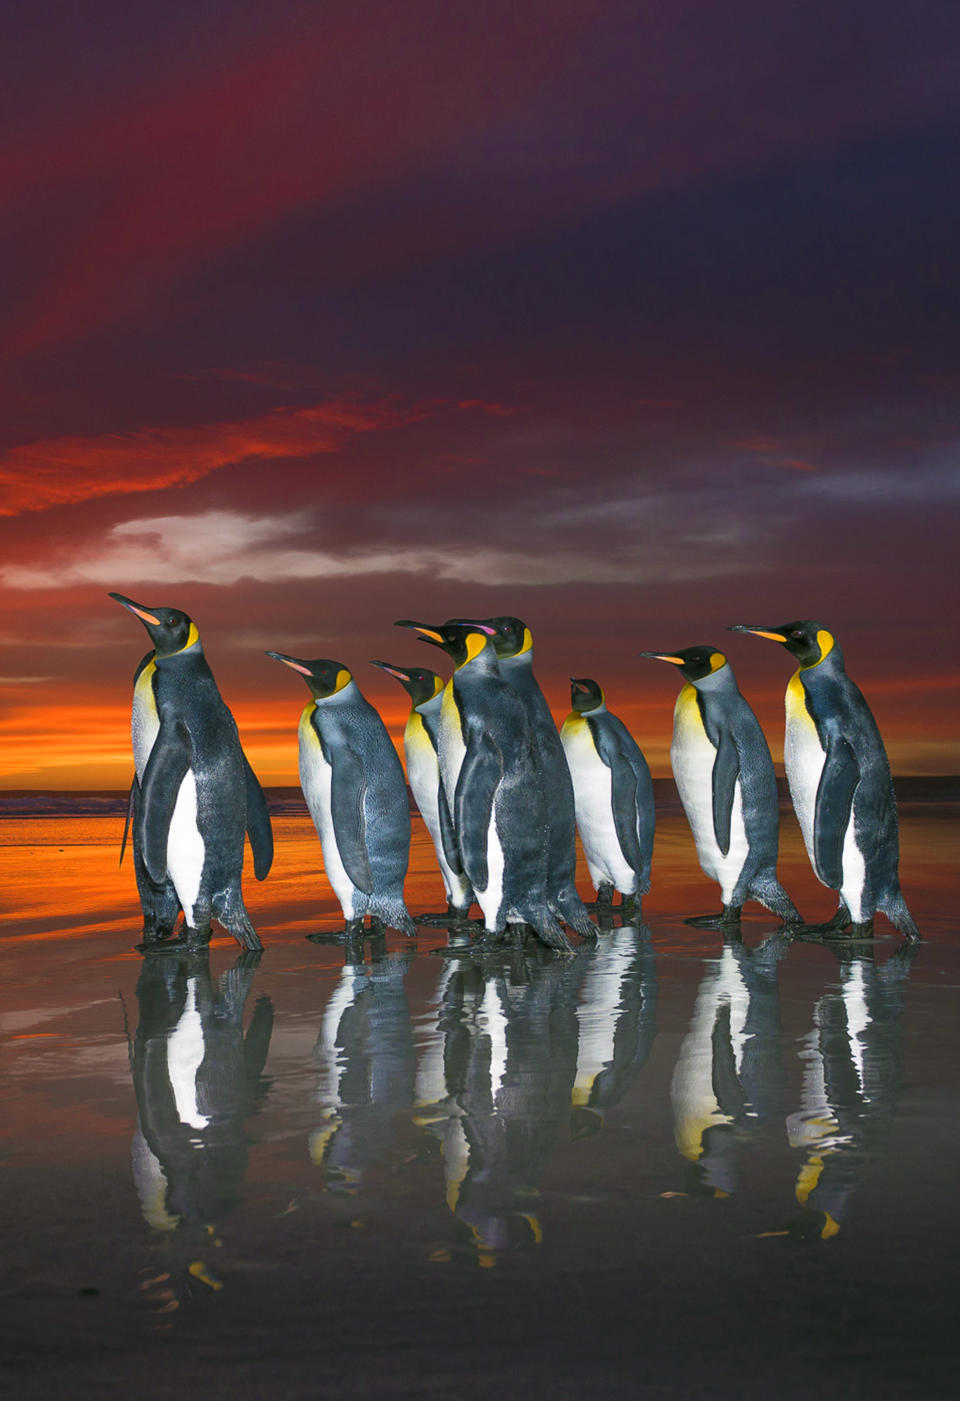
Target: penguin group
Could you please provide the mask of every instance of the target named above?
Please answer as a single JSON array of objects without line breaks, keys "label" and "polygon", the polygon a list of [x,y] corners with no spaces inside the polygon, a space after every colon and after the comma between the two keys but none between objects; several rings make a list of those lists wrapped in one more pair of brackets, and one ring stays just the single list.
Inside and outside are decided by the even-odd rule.
[{"label": "penguin group", "polygon": [[[533,633],[518,617],[397,623],[447,655],[454,668],[448,679],[424,667],[372,661],[401,684],[411,700],[404,735],[406,774],[383,721],[346,664],[329,658],[305,660],[274,650],[265,654],[301,675],[311,694],[298,724],[300,784],[319,837],[326,875],[342,909],[346,940],[392,928],[411,937],[418,923],[441,924],[472,935],[471,909],[480,906],[483,939],[518,939],[529,933],[551,950],[570,951],[569,930],[589,940],[599,933],[575,885],[578,831],[602,923],[618,892],[623,919],[637,920],[650,885],[655,826],[653,786],[644,754],[592,677],[571,677],[571,709],[559,732],[533,670]],[[754,900],[777,916],[787,931],[829,938],[869,939],[879,909],[908,941],[921,938],[899,888],[896,802],[882,738],[865,699],[846,674],[839,645],[824,624],[807,620],[772,627],[738,624],[729,629],[778,641],[799,663],[786,691],[785,771],[814,874],[838,895],[837,913],[824,925],[807,925],[778,879],[779,805],[772,758],[760,724],[740,691],[726,653],[707,645],[638,654],[676,665],[684,682],[674,712],[671,763],[702,870],[720,887],[721,910],[686,921],[703,928],[736,929],[744,903]],[[262,948],[240,891],[246,834],[258,880],[269,873],[274,847],[267,804],[209,667],[195,622],[177,608],[145,606],[117,593],[110,595],[144,624],[154,646],[134,673],[132,732],[135,771],[127,819],[143,916],[142,951],[201,948],[209,942],[213,917],[250,951]],[[403,898],[412,832],[407,783],[433,841],[446,898],[446,910],[412,919]]]}]

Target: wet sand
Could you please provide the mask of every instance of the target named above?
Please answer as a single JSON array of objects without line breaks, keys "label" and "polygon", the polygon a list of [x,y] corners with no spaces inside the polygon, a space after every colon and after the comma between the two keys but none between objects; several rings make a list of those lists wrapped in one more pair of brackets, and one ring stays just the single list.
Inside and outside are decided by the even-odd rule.
[{"label": "wet sand", "polygon": [[[612,929],[565,959],[529,947],[482,960],[443,956],[447,934],[426,928],[413,944],[394,934],[350,965],[341,946],[307,943],[304,933],[338,927],[310,822],[294,814],[276,818],[277,863],[266,884],[249,883],[249,906],[267,951],[247,967],[232,940],[217,938],[207,957],[141,959],[132,871],[116,869],[122,818],[10,817],[0,824],[3,1083],[3,1360],[11,1395],[167,1398],[464,1397],[935,1397],[953,1395],[958,1028],[957,806],[905,807],[901,869],[906,897],[928,940],[911,958],[882,919],[876,943],[851,952],[781,940],[761,910],[748,913],[739,945],[682,922],[718,905],[679,815],[661,818],[644,926]],[[833,898],[815,883],[791,819],[785,819],[781,878],[808,918],[828,916]],[[417,822],[407,898],[412,911],[438,907],[440,892],[428,841]]]}]

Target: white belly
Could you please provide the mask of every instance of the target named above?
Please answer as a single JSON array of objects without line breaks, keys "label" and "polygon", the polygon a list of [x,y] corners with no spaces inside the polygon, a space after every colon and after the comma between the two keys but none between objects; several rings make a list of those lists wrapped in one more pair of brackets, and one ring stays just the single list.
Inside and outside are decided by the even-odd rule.
[{"label": "white belly", "polygon": [[695,699],[684,701],[683,691],[677,706],[671,752],[671,759],[675,780],[694,839],[701,866],[705,873],[720,884],[723,903],[728,904],[747,858],[749,849],[744,824],[740,780],[735,784],[731,814],[729,850],[724,856],[716,840],[713,813],[713,769],[716,758],[716,751],[703,727]]},{"label": "white belly", "polygon": [[624,858],[617,833],[612,810],[612,772],[598,755],[587,723],[578,718],[564,723],[561,736],[574,787],[576,820],[592,881],[597,888],[602,884],[611,884],[623,894],[633,894],[636,888],[636,874]]},{"label": "white belly", "polygon": [[817,795],[826,756],[813,722],[806,709],[802,684],[794,680],[789,685],[786,696],[786,722],[784,748],[784,764],[792,801],[810,860],[814,867],[814,823]]},{"label": "white belly", "polygon": [[[197,822],[196,784],[192,771],[188,771],[181,783],[168,834],[167,853],[167,870],[189,926],[196,928],[196,907],[205,857],[205,848]],[[160,728],[152,687],[155,664],[150,662],[139,676],[134,692],[132,715],[132,742],[137,779],[142,782],[146,767]]]},{"label": "white belly", "polygon": [[404,744],[408,781],[415,800],[433,841],[447,897],[459,906],[463,905],[468,885],[464,877],[453,872],[444,856],[439,813],[439,795],[440,773],[438,757],[422,723],[415,726],[411,722],[405,731]]},{"label": "white belly", "polygon": [[444,691],[438,734],[438,748],[440,772],[446,796],[452,813],[457,783],[466,752],[466,747],[462,735],[459,712],[453,697],[452,680]]},{"label": "white belly", "polygon": [[[487,833],[487,863],[488,881],[484,890],[475,892],[477,900],[484,915],[486,929],[491,932],[497,930],[497,916],[503,897],[503,879],[505,863],[504,854],[496,828],[495,819],[496,802],[494,801]],[[508,910],[504,912],[506,919],[522,920],[523,916],[516,911]]]},{"label": "white belly", "polygon": [[346,920],[355,918],[358,892],[346,871],[339,853],[332,815],[331,797],[332,791],[332,769],[325,759],[317,736],[309,719],[309,714],[312,707],[308,705],[301,720],[299,734],[299,767],[302,791],[320,840],[324,866],[327,877],[341,906]]},{"label": "white belly", "polygon": [[711,1126],[733,1122],[719,1105],[714,1088],[714,1031],[719,1013],[726,1004],[730,1006],[730,1043],[738,1076],[746,1038],[744,1030],[749,1009],[749,995],[737,962],[731,950],[725,948],[719,961],[704,978],[696,1002],[689,1031],[682,1044],[671,1082],[671,1096],[677,1145],[680,1152],[691,1161],[697,1161],[703,1152],[703,1136]]}]

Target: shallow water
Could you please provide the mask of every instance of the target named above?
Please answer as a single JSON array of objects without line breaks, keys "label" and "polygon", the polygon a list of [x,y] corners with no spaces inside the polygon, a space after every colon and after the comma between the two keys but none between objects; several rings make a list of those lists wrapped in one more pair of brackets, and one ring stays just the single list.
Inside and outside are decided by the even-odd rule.
[{"label": "shallow water", "polygon": [[[960,943],[956,936],[958,808],[944,804],[904,810],[902,876],[908,902],[928,941],[911,957],[881,919],[878,942],[842,959],[827,946],[783,941],[759,910],[744,920],[742,945],[684,925],[682,916],[715,908],[715,889],[699,872],[682,818],[661,820],[644,926],[615,927],[567,958],[527,946],[483,959],[445,955],[447,934],[426,928],[414,943],[392,935],[349,962],[342,947],[305,942],[304,933],[338,927],[309,820],[279,816],[275,870],[247,901],[267,951],[251,964],[224,938],[205,956],[140,958],[133,873],[116,867],[122,819],[61,816],[0,822],[4,1171],[2,1305],[5,1366],[19,1396],[346,1397],[350,1396],[747,1397],[954,1395],[952,1352]],[[808,918],[829,915],[833,899],[811,877],[795,827],[786,820],[781,877]],[[440,903],[429,843],[417,822],[407,900],[417,912]]]}]

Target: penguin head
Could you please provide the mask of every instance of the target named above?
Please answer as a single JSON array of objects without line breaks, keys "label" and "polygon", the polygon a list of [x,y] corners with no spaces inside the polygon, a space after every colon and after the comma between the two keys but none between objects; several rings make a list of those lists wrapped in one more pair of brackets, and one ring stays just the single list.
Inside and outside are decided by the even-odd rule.
[{"label": "penguin head", "polygon": [[604,693],[596,681],[589,678],[571,678],[571,704],[573,711],[579,714],[596,710],[604,705]]},{"label": "penguin head", "polygon": [[451,621],[438,625],[429,625],[408,620],[398,620],[395,625],[411,629],[420,633],[421,639],[446,651],[458,668],[480,653],[486,641],[494,639],[495,629],[488,624],[477,622],[459,622]]},{"label": "penguin head", "polygon": [[669,653],[643,652],[639,655],[648,658],[662,660],[678,666],[685,680],[695,685],[699,682],[718,673],[728,665],[725,655],[713,647],[698,645]]},{"label": "penguin head", "polygon": [[461,624],[473,621],[484,627],[493,630],[492,640],[498,659],[505,660],[521,656],[532,660],[533,640],[531,631],[519,618],[508,616],[500,616],[479,620],[451,619],[447,624]]},{"label": "penguin head", "polygon": [[324,700],[344,690],[353,680],[352,673],[340,662],[328,659],[303,660],[268,650],[267,655],[281,662],[302,675],[315,700]]},{"label": "penguin head", "polygon": [[414,707],[431,700],[443,690],[445,684],[442,678],[435,672],[426,668],[417,667],[401,668],[379,660],[374,660],[370,663],[397,678],[410,696]]},{"label": "penguin head", "polygon": [[802,668],[814,667],[836,649],[834,635],[816,620],[800,620],[772,627],[760,625],[733,625],[728,630],[756,635],[781,643],[797,660]]},{"label": "penguin head", "polygon": [[148,607],[138,604],[120,593],[112,592],[108,594],[142,621],[152,641],[158,659],[167,658],[200,644],[199,632],[189,616],[180,610],[167,607]]}]

